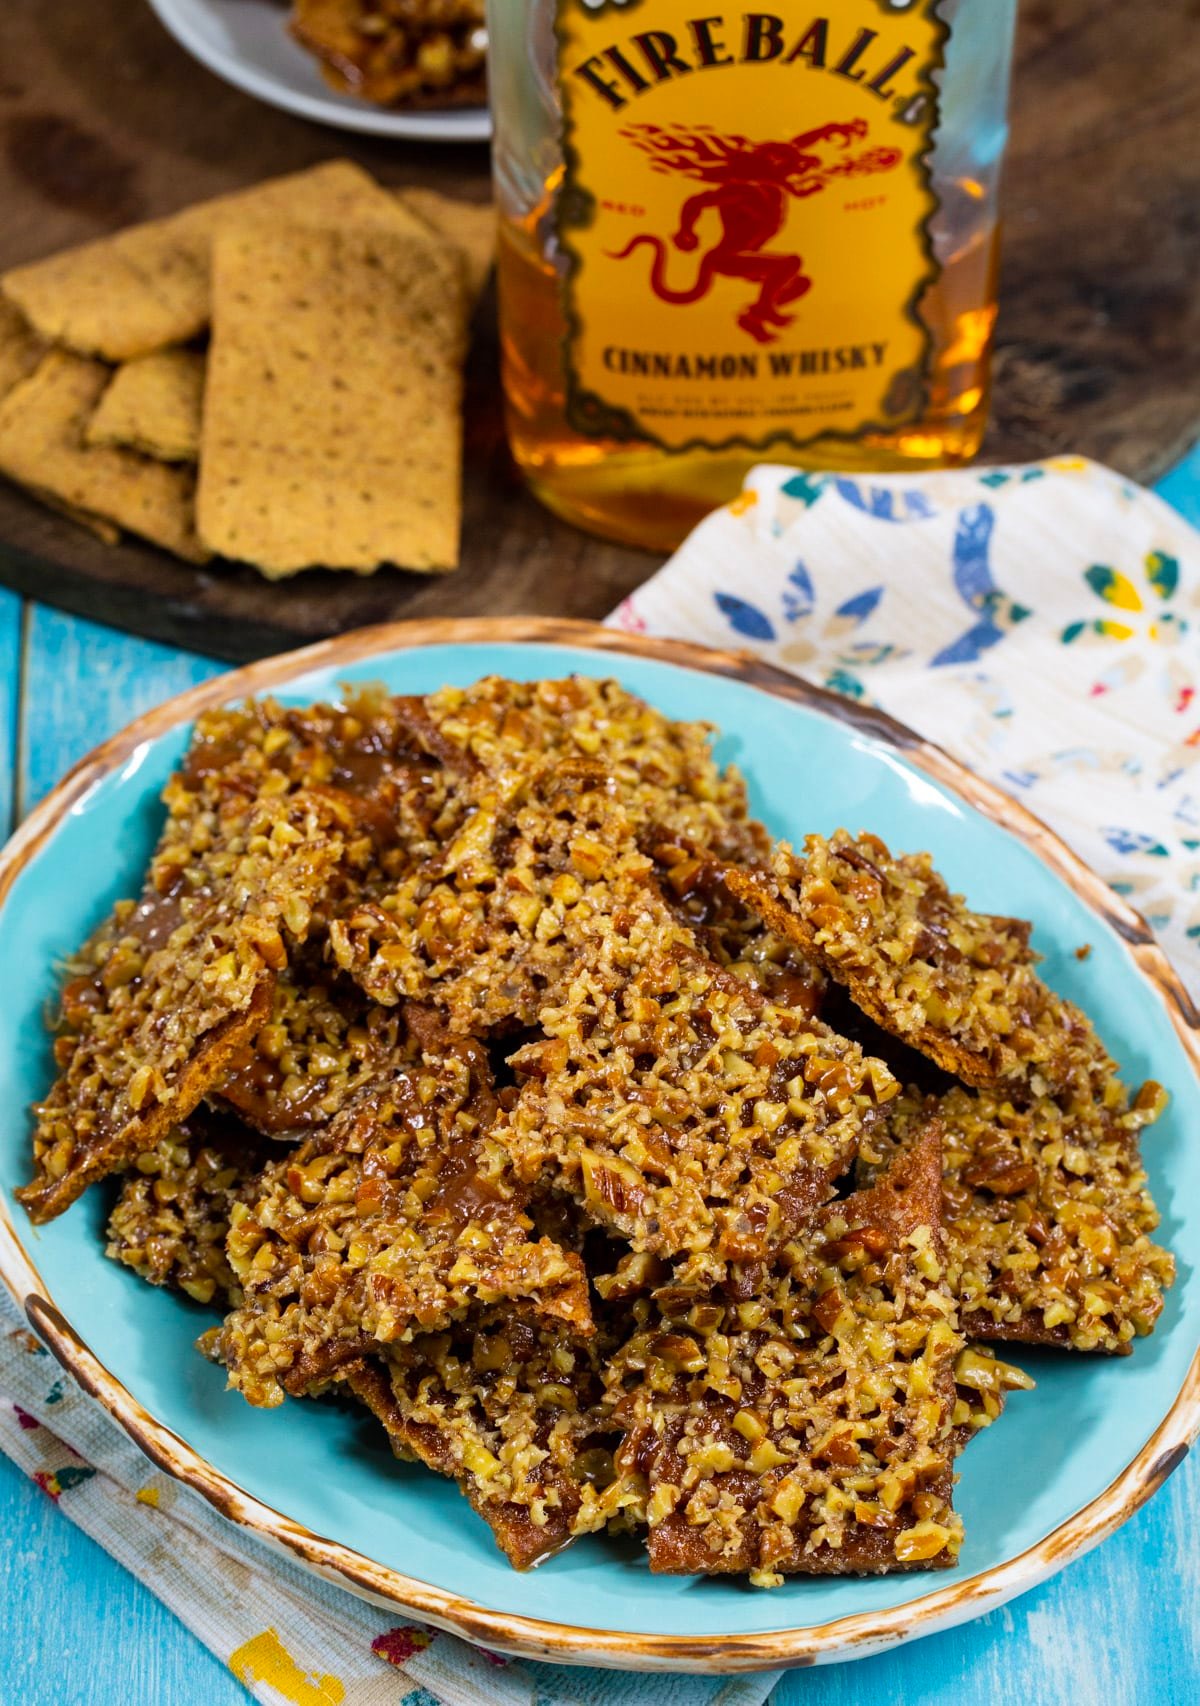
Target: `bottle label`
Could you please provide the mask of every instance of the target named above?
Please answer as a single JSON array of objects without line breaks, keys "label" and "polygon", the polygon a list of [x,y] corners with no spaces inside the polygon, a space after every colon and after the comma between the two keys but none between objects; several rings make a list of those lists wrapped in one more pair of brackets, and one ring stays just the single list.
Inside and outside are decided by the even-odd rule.
[{"label": "bottle label", "polygon": [[675,0],[556,0],[557,62],[563,112],[564,179],[555,217],[564,270],[568,412],[573,429],[587,436],[648,440],[668,450],[802,444],[819,436],[894,429],[922,413],[932,339],[917,306],[938,272],[928,230],[936,205],[927,166],[938,115],[936,83],[947,33],[931,0],[828,0],[824,12],[782,0],[769,12]]}]

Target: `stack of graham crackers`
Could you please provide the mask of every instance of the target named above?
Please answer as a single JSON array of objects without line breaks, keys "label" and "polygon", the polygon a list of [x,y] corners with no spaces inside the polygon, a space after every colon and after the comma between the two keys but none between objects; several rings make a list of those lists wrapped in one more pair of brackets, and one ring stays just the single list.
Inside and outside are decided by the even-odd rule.
[{"label": "stack of graham crackers", "polygon": [[368,574],[384,563],[425,572],[450,571],[458,562],[461,503],[462,373],[469,315],[492,263],[492,210],[420,190],[389,192],[351,162],[333,161],[135,227],[0,276],[0,472],[113,542],[125,529],[194,562],[219,557],[250,563],[270,579],[319,566]]}]

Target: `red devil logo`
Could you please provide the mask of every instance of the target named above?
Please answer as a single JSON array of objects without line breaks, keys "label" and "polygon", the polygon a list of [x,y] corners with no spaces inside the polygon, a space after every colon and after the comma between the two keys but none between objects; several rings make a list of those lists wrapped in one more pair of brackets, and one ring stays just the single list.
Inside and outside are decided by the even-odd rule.
[{"label": "red devil logo", "polygon": [[[853,154],[850,147],[867,136],[867,121],[858,119],[843,124],[831,123],[786,141],[754,142],[743,136],[720,136],[710,128],[637,124],[620,133],[651,158],[654,170],[694,178],[712,186],[684,201],[672,242],[679,251],[693,252],[700,244],[695,228],[702,211],[713,207],[722,221],[721,236],[701,258],[695,284],[683,290],[667,285],[668,246],[661,236],[640,232],[612,259],[625,259],[641,246],[652,248],[651,289],[665,303],[689,304],[705,297],[718,277],[746,279],[760,284],[757,298],[737,316],[737,324],[760,344],[774,342],[795,317],[782,311],[813,288],[800,255],[769,251],[765,248],[787,222],[788,198],[806,199],[837,180],[893,170],[904,157],[898,149],[877,146]],[[827,143],[841,150],[830,160],[820,152]]]}]

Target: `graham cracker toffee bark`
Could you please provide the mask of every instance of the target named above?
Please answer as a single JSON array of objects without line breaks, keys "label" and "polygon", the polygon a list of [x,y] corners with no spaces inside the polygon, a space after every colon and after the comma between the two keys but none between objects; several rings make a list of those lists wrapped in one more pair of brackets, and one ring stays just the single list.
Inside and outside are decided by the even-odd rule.
[{"label": "graham cracker toffee bark", "polygon": [[349,1383],[385,1425],[396,1451],[456,1480],[475,1511],[488,1523],[502,1551],[518,1570],[540,1564],[577,1538],[617,1520],[635,1498],[617,1475],[613,1459],[620,1437],[604,1407],[603,1368],[616,1345],[611,1332],[600,1331],[592,1340],[571,1339],[512,1317],[501,1317],[390,1349],[382,1363],[352,1374]]},{"label": "graham cracker toffee bark", "polygon": [[220,1334],[219,1351],[232,1383],[254,1404],[270,1406],[310,1390],[371,1349],[449,1325],[470,1311],[503,1299],[586,1334],[591,1325],[585,1273],[578,1257],[547,1239],[535,1240],[520,1189],[497,1165],[484,1172],[483,1158],[497,1110],[485,1054],[476,1042],[448,1037],[431,1014],[410,1008],[405,1015],[413,1048],[407,1067],[364,1089],[320,1134],[262,1172],[254,1200],[234,1208],[227,1248],[246,1301],[229,1316]]},{"label": "graham cracker toffee bark", "polygon": [[295,0],[288,27],[295,39],[317,58],[326,81],[336,90],[385,107],[441,109],[482,104],[487,100],[485,13],[483,0],[393,0],[383,9],[367,0]]},{"label": "graham cracker toffee bark", "polygon": [[215,839],[198,852],[185,819],[170,818],[140,902],[122,902],[84,950],[63,993],[63,1025],[54,1048],[61,1075],[36,1111],[34,1179],[17,1193],[35,1221],[51,1220],[95,1180],[126,1166],[189,1115],[205,1094],[220,1084],[237,1053],[269,1018],[275,981],[293,946],[303,942],[314,910],[343,853],[342,827],[327,801],[303,792],[284,799],[269,797],[218,816]]},{"label": "graham cracker toffee bark", "polygon": [[431,844],[432,825],[445,804],[429,759],[406,748],[394,708],[381,694],[359,693],[343,705],[291,710],[271,704],[206,713],[199,722],[183,765],[164,790],[168,816],[141,900],[121,902],[70,970],[55,1056],[64,1072],[39,1110],[34,1148],[39,1177],[21,1193],[34,1218],[51,1218],[92,1180],[129,1163],[233,1075],[232,1094],[246,1096],[246,1073],[284,1039],[274,1027],[277,975],[331,909],[378,873],[381,882]]},{"label": "graham cracker toffee bark", "polygon": [[765,830],[750,817],[744,780],[733,766],[719,767],[712,753],[713,730],[706,724],[671,720],[613,681],[578,676],[523,684],[489,676],[467,688],[445,688],[414,704],[413,739],[427,741],[431,753],[450,764],[456,755],[467,771],[503,783],[512,773],[540,769],[547,759],[587,761],[601,768],[642,844],[668,836],[729,859],[761,858],[769,845]]},{"label": "graham cracker toffee bark", "polygon": [[336,961],[376,1000],[389,1003],[404,996],[440,1005],[454,1029],[481,1031],[534,1023],[577,954],[581,920],[613,901],[615,882],[625,883],[634,902],[650,871],[635,839],[653,840],[669,828],[689,845],[757,846],[762,832],[748,817],[743,783],[736,773],[717,769],[703,726],[673,724],[613,683],[579,679],[523,685],[491,678],[466,691],[448,690],[404,705],[411,740],[450,774],[458,773],[466,811],[458,833],[395,890],[348,911],[333,927]]},{"label": "graham cracker toffee bark", "polygon": [[1020,1108],[995,1092],[954,1088],[935,1101],[910,1092],[892,1104],[886,1122],[864,1143],[859,1168],[884,1164],[934,1122],[942,1133],[944,1210],[948,1280],[959,1302],[963,1329],[970,1338],[1128,1355],[1134,1337],[1152,1331],[1175,1273],[1172,1256],[1150,1239],[1160,1219],[1149,1191],[1139,1149],[1139,1134],[1159,1116],[1167,1100],[1160,1086],[1147,1083],[1133,1099],[1114,1076],[1101,1100],[1067,1103],[1043,1096]]},{"label": "graham cracker toffee bark", "polygon": [[542,1008],[558,999],[577,962],[584,937],[597,914],[637,905],[652,886],[650,862],[637,851],[628,818],[610,796],[606,772],[589,762],[513,779],[503,792],[484,781],[457,837],[392,891],[351,908],[330,925],[330,946],[336,962],[376,1001],[388,1005],[406,997],[435,1005],[453,1031],[483,1036],[536,1026]]},{"label": "graham cracker toffee bark", "polygon": [[230,1308],[241,1302],[242,1294],[225,1249],[233,1203],[246,1200],[263,1164],[265,1146],[250,1132],[225,1118],[197,1113],[185,1125],[175,1127],[151,1150],[140,1153],[126,1178],[108,1222],[106,1256],[127,1266],[148,1282],[182,1291],[196,1302]]},{"label": "graham cracker toffee bark", "polygon": [[324,1126],[364,1087],[386,1076],[389,1067],[399,1071],[408,1062],[399,1015],[369,1005],[353,985],[343,985],[314,953],[280,976],[273,991],[272,1014],[253,1039],[230,1060],[228,1073],[209,1099],[236,1112],[255,1132],[280,1141],[296,1140],[308,1130]]},{"label": "graham cracker toffee bark", "polygon": [[664,896],[679,918],[695,931],[698,941],[720,965],[756,985],[780,1005],[797,1007],[815,1018],[824,1012],[829,992],[829,979],[794,940],[773,930],[754,907],[748,906],[732,892],[727,878],[738,868],[709,852],[697,851],[694,843],[685,843],[663,836],[650,849]]},{"label": "graham cracker toffee bark", "polygon": [[1097,1084],[1111,1066],[1086,1017],[1037,978],[1028,922],[974,912],[948,888],[926,853],[894,856],[877,836],[838,831],[829,839],[807,836],[803,858],[782,844],[772,856],[770,872],[730,871],[729,887],[779,932],[789,936],[849,992],[854,1002],[878,1025],[925,1053],[951,1074],[976,1087],[1011,1086],[1014,1094]]},{"label": "graham cracker toffee bark", "polygon": [[185,761],[168,791],[168,801],[183,811],[202,809],[221,799],[305,788],[336,801],[352,818],[343,902],[353,886],[371,889],[408,872],[416,863],[436,855],[467,809],[460,777],[411,741],[405,702],[388,696],[380,687],[349,689],[342,701],[294,707],[266,699],[204,712],[197,720]]},{"label": "graham cracker toffee bark", "polygon": [[509,1062],[524,1083],[500,1122],[498,1138],[521,1178],[546,1181],[582,1201],[590,1217],[639,1250],[669,1258],[690,1257],[715,1280],[732,1264],[765,1261],[826,1199],[855,1156],[865,1116],[898,1089],[886,1068],[797,1008],[779,1006],[705,956],[688,930],[652,890],[643,890],[626,909],[596,914],[561,1002],[541,1011],[543,1038],[525,1045]]},{"label": "graham cracker toffee bark", "polygon": [[769,1586],[786,1573],[849,1574],[951,1566],[957,1555],[963,1528],[952,1506],[956,1359],[963,1346],[942,1272],[938,1141],[929,1134],[871,1188],[827,1207],[785,1251],[758,1295],[742,1301],[647,1298],[634,1305],[638,1329],[611,1366],[609,1396],[613,1417],[626,1430],[617,1468],[642,1493],[652,1571],[668,1573],[744,1573]]}]

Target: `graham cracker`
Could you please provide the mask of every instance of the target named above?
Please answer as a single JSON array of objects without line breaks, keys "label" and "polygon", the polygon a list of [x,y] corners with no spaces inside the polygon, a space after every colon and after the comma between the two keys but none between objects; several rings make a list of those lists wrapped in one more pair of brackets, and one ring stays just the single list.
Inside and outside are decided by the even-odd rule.
[{"label": "graham cracker", "polygon": [[385,562],[424,572],[448,571],[457,564],[461,497],[461,372],[466,314],[459,265],[445,243],[411,234],[405,225],[342,223],[331,226],[227,229],[215,247],[213,326],[202,437],[196,520],[202,540],[216,553],[252,563],[271,579],[317,565],[368,573]]},{"label": "graham cracker", "polygon": [[493,204],[468,202],[430,189],[416,187],[399,191],[400,203],[414,214],[433,232],[450,244],[460,255],[469,302],[473,308],[481,296],[494,263],[496,242],[496,212]]},{"label": "graham cracker", "polygon": [[68,506],[104,524],[114,523],[192,561],[204,561],[207,555],[197,539],[193,522],[193,471],[151,460],[124,449],[88,446],[84,434],[94,409],[110,378],[108,367],[62,350],[51,350],[31,375],[14,387],[0,404],[0,472],[58,507]]},{"label": "graham cracker", "polygon": [[125,446],[161,461],[194,463],[198,459],[206,365],[206,357],[197,350],[175,347],[158,351],[123,364],[117,369],[84,433],[88,445]]},{"label": "graham cracker", "polygon": [[415,233],[423,229],[418,219],[407,212],[365,172],[349,161],[336,160],[196,205],[170,217],[141,224],[6,273],[0,280],[0,289],[42,336],[82,353],[118,363],[171,345],[189,342],[206,328],[210,318],[212,245],[215,234],[233,221],[243,226],[280,221],[324,223],[335,227],[350,222],[407,220]]},{"label": "graham cracker", "polygon": [[45,351],[44,341],[34,332],[17,308],[0,297],[0,399],[4,396],[36,367]]}]

